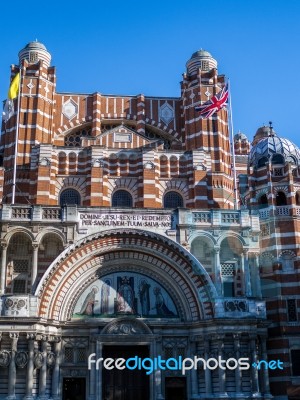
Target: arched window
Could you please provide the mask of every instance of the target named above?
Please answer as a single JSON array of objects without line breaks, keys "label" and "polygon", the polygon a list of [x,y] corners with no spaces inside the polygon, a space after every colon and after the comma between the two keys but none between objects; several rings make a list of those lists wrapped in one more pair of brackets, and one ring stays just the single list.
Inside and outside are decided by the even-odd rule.
[{"label": "arched window", "polygon": [[272,158],[272,164],[284,164],[284,157],[280,154],[274,154]]},{"label": "arched window", "polygon": [[133,205],[133,200],[131,195],[128,191],[124,190],[118,190],[113,194],[112,199],[112,207],[132,207]]},{"label": "arched window", "polygon": [[14,294],[23,294],[27,293],[30,289],[30,281],[29,277],[31,272],[30,272],[32,256],[33,249],[31,240],[25,233],[21,233],[14,234],[9,243],[7,256],[8,266],[7,264],[8,274],[11,278],[11,292]]},{"label": "arched window", "polygon": [[300,194],[299,190],[296,194],[296,205],[299,206],[300,204]]},{"label": "arched window", "polygon": [[182,196],[178,193],[174,191],[171,191],[167,193],[166,194],[164,197],[164,208],[174,208],[183,207],[183,200]]},{"label": "arched window", "polygon": [[287,205],[287,202],[285,193],[281,191],[279,191],[276,196],[276,206],[283,206]]},{"label": "arched window", "polygon": [[268,201],[267,196],[268,195],[264,194],[259,198],[259,208],[264,208],[268,207]]},{"label": "arched window", "polygon": [[268,158],[267,157],[263,157],[259,159],[257,165],[258,168],[263,167],[264,167],[267,162],[268,162]]},{"label": "arched window", "polygon": [[67,189],[63,191],[60,196],[60,204],[61,206],[68,205],[79,205],[81,204],[81,200],[80,195],[78,191],[74,189]]}]

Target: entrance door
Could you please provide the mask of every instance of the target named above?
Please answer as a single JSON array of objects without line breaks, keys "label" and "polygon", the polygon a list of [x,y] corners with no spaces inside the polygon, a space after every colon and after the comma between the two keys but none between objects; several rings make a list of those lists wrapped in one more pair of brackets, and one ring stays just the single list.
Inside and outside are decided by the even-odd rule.
[{"label": "entrance door", "polygon": [[62,400],[86,400],[86,382],[85,378],[64,378],[63,381],[63,395]]},{"label": "entrance door", "polygon": [[186,378],[177,378],[173,377],[175,378],[166,378],[165,383],[165,400],[185,400],[187,399],[186,392]]},{"label": "entrance door", "polygon": [[[119,370],[115,368],[112,370],[107,370],[103,368],[102,372],[103,380],[103,400],[149,400],[149,375],[146,375],[146,370],[128,370],[130,369]],[[141,358],[149,357],[149,350],[147,346],[103,346],[103,358],[122,358],[126,359],[137,356]]]}]

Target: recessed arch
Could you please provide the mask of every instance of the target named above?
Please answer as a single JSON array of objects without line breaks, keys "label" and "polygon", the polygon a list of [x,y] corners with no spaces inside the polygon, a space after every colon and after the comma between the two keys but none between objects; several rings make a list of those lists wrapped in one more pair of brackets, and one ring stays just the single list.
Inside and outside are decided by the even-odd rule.
[{"label": "recessed arch", "polygon": [[184,207],[184,203],[183,196],[177,191],[172,190],[167,192],[166,192],[163,199],[163,204],[164,208],[173,208]]},{"label": "recessed arch", "polygon": [[133,198],[130,192],[126,190],[122,189],[117,189],[112,195],[112,199],[111,203],[112,207],[133,207]]},{"label": "recessed arch", "polygon": [[235,232],[230,230],[231,231],[227,231],[220,235],[220,236],[218,239],[218,245],[220,246],[222,243],[224,239],[229,238],[234,238],[238,241],[240,242],[241,246],[243,246],[243,247],[247,245],[243,237]]},{"label": "recessed arch", "polygon": [[[174,291],[181,291],[181,295],[175,295],[184,310],[183,315],[190,315],[191,320],[212,318],[214,312],[213,307],[214,300],[217,296],[215,288],[208,274],[196,258],[176,243],[160,235],[136,230],[114,230],[102,232],[88,237],[67,248],[50,266],[44,275],[43,279],[39,284],[35,294],[40,297],[39,313],[41,317],[57,320],[67,320],[70,316],[71,308],[77,293],[83,291],[83,285],[87,285],[97,279],[99,275],[99,268],[103,267],[108,268],[113,267],[111,259],[117,259],[115,266],[120,266],[120,259],[114,255],[122,253],[123,261],[125,253],[129,255],[131,266],[135,259],[137,264],[140,259],[148,265],[148,272],[154,270],[162,275],[166,282],[168,281],[174,285]],[[145,267],[141,269],[145,272]]]},{"label": "recessed arch", "polygon": [[59,202],[61,206],[68,205],[75,205],[79,206],[81,203],[81,198],[80,194],[76,189],[72,188],[66,188],[68,189],[64,189],[60,194]]}]

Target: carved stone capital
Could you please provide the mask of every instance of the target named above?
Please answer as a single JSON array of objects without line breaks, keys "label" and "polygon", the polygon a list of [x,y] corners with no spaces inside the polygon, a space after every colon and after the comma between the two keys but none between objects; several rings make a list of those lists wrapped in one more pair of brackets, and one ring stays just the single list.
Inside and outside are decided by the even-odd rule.
[{"label": "carved stone capital", "polygon": [[11,332],[10,334],[9,332],[9,336],[11,340],[17,340],[19,336],[19,333],[15,332]]},{"label": "carved stone capital", "polygon": [[41,335],[40,341],[41,340],[43,342],[49,341],[48,340],[48,336],[46,335]]},{"label": "carved stone capital", "polygon": [[1,240],[0,244],[2,251],[6,249],[7,249],[8,245],[8,244],[5,240]]},{"label": "carved stone capital", "polygon": [[35,340],[36,338],[36,334],[34,333],[27,333],[26,337],[28,341],[29,340]]},{"label": "carved stone capital", "polygon": [[39,243],[33,242],[32,244],[33,250],[37,250],[39,246]]},{"label": "carved stone capital", "polygon": [[236,342],[237,341],[241,338],[241,333],[237,332],[239,333],[233,333],[233,338]]}]

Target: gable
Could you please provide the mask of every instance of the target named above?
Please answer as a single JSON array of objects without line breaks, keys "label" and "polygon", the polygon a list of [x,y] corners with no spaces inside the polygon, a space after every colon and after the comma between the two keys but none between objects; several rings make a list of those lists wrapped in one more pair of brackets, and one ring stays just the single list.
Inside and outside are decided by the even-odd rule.
[{"label": "gable", "polygon": [[156,143],[162,144],[164,140],[156,135],[152,138],[147,137],[138,133],[132,129],[122,124],[114,128],[104,132],[97,136],[96,140],[96,144],[104,146],[110,148],[138,148],[148,146],[152,144]]}]

